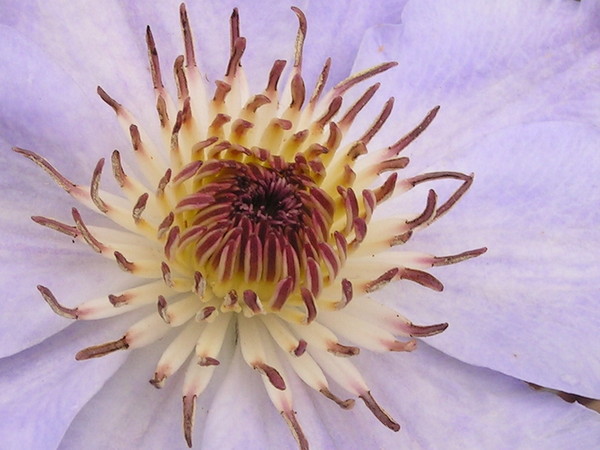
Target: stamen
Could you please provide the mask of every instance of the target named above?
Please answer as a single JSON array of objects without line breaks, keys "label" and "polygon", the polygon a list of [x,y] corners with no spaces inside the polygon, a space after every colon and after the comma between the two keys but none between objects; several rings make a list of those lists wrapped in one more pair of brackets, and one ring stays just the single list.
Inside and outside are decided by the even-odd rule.
[{"label": "stamen", "polygon": [[121,350],[125,350],[129,348],[129,345],[126,339],[126,335],[124,337],[118,340],[105,343],[100,345],[88,347],[80,351],[76,354],[75,359],[79,361],[88,359],[101,357],[109,354],[116,351]]},{"label": "stamen", "polygon": [[136,224],[140,222],[142,213],[143,213],[146,207],[149,196],[149,194],[147,193],[143,193],[138,199],[133,208],[132,212],[132,216]]},{"label": "stamen", "polygon": [[416,127],[410,132],[395,143],[388,147],[388,152],[394,155],[397,155],[403,150],[419,136],[431,123],[434,119],[438,112],[441,106],[437,106],[431,110],[417,127]]},{"label": "stamen", "polygon": [[47,287],[38,284],[37,288],[41,294],[44,299],[55,313],[63,317],[70,319],[78,319],[78,308],[69,308],[65,307],[60,304],[52,293]]},{"label": "stamen", "polygon": [[84,223],[82,218],[79,212],[76,208],[72,208],[72,215],[74,220],[76,224],[77,229],[81,235],[91,248],[98,253],[101,253],[106,250],[106,246],[96,239],[90,232]]},{"label": "stamen", "polygon": [[115,100],[107,94],[107,93],[104,89],[99,86],[97,86],[97,93],[104,102],[112,108],[117,115],[121,115],[122,113],[122,105]]},{"label": "stamen", "polygon": [[423,212],[418,216],[416,218],[409,221],[406,221],[406,225],[412,230],[426,223],[431,220],[434,216],[436,211],[435,208],[437,199],[437,195],[434,190],[429,190],[426,206]]},{"label": "stamen", "polygon": [[246,47],[246,39],[242,37],[238,37],[235,41],[233,46],[231,56],[227,68],[225,75],[226,79],[230,79],[236,75],[241,59]]},{"label": "stamen", "polygon": [[254,368],[260,372],[267,377],[269,381],[276,389],[281,390],[286,390],[286,385],[284,380],[276,369],[266,364],[261,362],[254,363]]},{"label": "stamen", "polygon": [[370,68],[352,75],[336,85],[333,89],[333,94],[337,96],[341,95],[353,86],[371,77],[388,70],[399,64],[396,62],[386,62],[388,63],[383,63]]},{"label": "stamen", "polygon": [[442,266],[446,265],[455,264],[484,254],[488,249],[485,247],[467,251],[454,255],[447,256],[441,257],[433,257],[431,262],[432,266]]},{"label": "stamen", "polygon": [[[327,58],[327,59],[317,81],[314,91],[309,101],[309,108],[314,108],[314,106],[319,99],[321,95],[327,81],[331,65],[331,58]],[[341,98],[340,96],[335,98]]]},{"label": "stamen", "polygon": [[24,156],[32,161],[50,175],[53,180],[68,193],[72,193],[76,190],[80,190],[80,187],[73,183],[57,171],[47,160],[33,152],[17,147],[13,147],[12,150]]},{"label": "stamen", "polygon": [[294,67],[297,68],[298,72],[301,70],[302,62],[303,50],[304,42],[307,32],[307,21],[304,13],[298,8],[292,5],[291,9],[296,15],[299,22],[299,26],[297,34],[295,48]]},{"label": "stamen", "polygon": [[370,142],[373,137],[378,133],[381,128],[385,123],[389,117],[393,108],[394,102],[394,98],[392,97],[386,102],[382,111],[373,124],[365,134],[360,138],[358,140],[363,142],[366,146]]},{"label": "stamen", "polygon": [[180,6],[180,19],[183,36],[185,52],[186,67],[194,67],[198,64],[196,64],[193,41],[190,24],[189,23],[186,7],[183,2]]},{"label": "stamen", "polygon": [[368,408],[381,423],[390,429],[396,432],[400,430],[400,425],[396,422],[393,419],[390,415],[379,406],[369,391],[367,391],[358,396],[363,400],[365,404]]},{"label": "stamen", "polygon": [[298,444],[300,450],[309,450],[309,444],[300,425],[297,420],[294,411],[282,411],[281,414],[289,428],[294,438]]},{"label": "stamen", "polygon": [[184,436],[187,444],[190,449],[192,446],[192,433],[194,422],[195,415],[196,397],[195,395],[191,396],[183,396],[183,420]]},{"label": "stamen", "polygon": [[154,89],[158,90],[164,88],[161,73],[159,59],[158,54],[153,36],[149,25],[146,29],[146,42],[148,51],[148,55],[153,84]]},{"label": "stamen", "polygon": [[104,158],[101,158],[98,162],[94,170],[90,187],[90,195],[94,203],[99,210],[103,213],[108,213],[108,207],[104,201],[100,197],[98,192],[100,180],[104,163]]},{"label": "stamen", "polygon": [[443,284],[439,280],[429,273],[413,269],[405,268],[400,272],[400,278],[409,280],[417,283],[423,286],[439,292],[443,291]]},{"label": "stamen", "polygon": [[67,235],[73,238],[76,238],[80,235],[76,227],[65,224],[56,220],[40,216],[32,216],[31,218],[34,222],[38,224],[59,232]]},{"label": "stamen", "polygon": [[286,65],[286,60],[276,60],[273,64],[272,68],[269,75],[268,82],[265,92],[272,94],[268,97],[272,100],[277,90],[277,86],[282,73]]},{"label": "stamen", "polygon": [[347,112],[339,122],[339,125],[342,130],[345,130],[349,128],[358,114],[366,105],[372,98],[380,86],[380,83],[376,83],[368,88],[366,92],[361,96]]},{"label": "stamen", "polygon": [[332,393],[327,388],[323,388],[318,392],[321,392],[324,396],[333,401],[337,404],[343,409],[352,409],[355,403],[355,399],[349,399],[343,400]]}]

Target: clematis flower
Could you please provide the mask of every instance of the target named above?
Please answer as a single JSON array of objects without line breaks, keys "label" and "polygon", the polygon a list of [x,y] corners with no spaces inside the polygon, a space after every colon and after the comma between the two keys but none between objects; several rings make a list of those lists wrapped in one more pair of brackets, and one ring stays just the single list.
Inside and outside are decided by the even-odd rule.
[{"label": "clematis flower", "polygon": [[[299,5],[309,19],[306,33],[303,13],[296,9],[301,28],[295,45],[294,16],[285,5],[240,5],[241,33],[234,13],[229,42],[227,24],[233,5],[188,4],[197,44],[192,54],[187,16],[183,13],[184,49],[178,43],[177,5],[137,6],[107,3],[78,6],[56,2],[3,6],[0,80],[2,160],[2,351],[0,366],[3,447],[12,448],[182,448],[182,392],[185,436],[201,448],[295,448],[282,414],[300,445],[321,448],[555,447],[592,447],[600,438],[598,414],[549,394],[532,390],[522,381],[598,399],[598,349],[593,336],[600,320],[596,301],[598,265],[598,161],[600,9],[590,2],[458,2],[391,2],[376,6],[347,2],[331,5]],[[231,98],[245,98],[238,57],[244,49],[243,68],[256,101],[267,109],[282,96],[279,128],[314,122],[336,109],[336,94],[343,93],[344,153],[358,158],[331,167],[323,182],[357,168],[357,185],[334,178],[320,196],[319,161],[327,160],[316,146],[293,166],[245,144],[253,128],[263,129],[264,140],[278,143],[279,135],[248,108],[228,136],[231,146],[217,149],[218,141],[192,139],[203,108],[195,90],[204,82],[194,75],[194,54],[208,80],[225,79],[210,118],[233,112]],[[309,209],[315,225],[331,230],[332,241],[322,232],[317,259],[272,265],[277,274],[285,266],[287,277],[252,272],[256,266],[295,259],[284,244],[245,264],[230,264],[241,239],[269,247],[269,235],[245,223],[259,220],[274,232]],[[192,270],[181,262],[191,241],[195,250],[208,241],[193,240],[212,224],[193,215],[209,206],[239,211],[214,259],[195,258]],[[427,335],[450,328],[425,340],[411,353],[372,353],[367,350],[412,350],[413,341],[383,339],[391,309],[434,328],[420,328],[398,318],[394,335]],[[136,351],[115,351],[140,344],[126,334],[132,323],[153,324],[148,341],[185,318],[194,325]],[[31,163],[8,150],[13,146],[44,169],[75,198],[142,237],[115,231],[110,221],[73,207],[73,202]],[[326,56],[333,57],[328,80],[313,113],[301,81],[317,81]],[[200,370],[211,370],[213,379],[196,400],[196,425],[191,427],[190,379]],[[223,349],[181,351],[183,341],[210,328],[226,335],[203,341]],[[160,141],[165,133],[173,172],[158,171],[149,144]],[[116,147],[112,160],[118,186],[100,185],[101,162]],[[183,52],[175,67],[177,87],[165,76],[159,79],[155,48],[163,64]],[[368,76],[382,84],[368,104],[355,84]],[[306,382],[309,354],[332,383]],[[106,108],[91,97],[99,83],[101,97],[125,125],[132,143],[127,141]],[[265,197],[279,197],[287,214],[279,215],[258,208]],[[387,224],[395,224],[394,248],[370,258],[388,232]],[[82,324],[53,316],[35,290],[36,284],[53,310],[72,318],[99,318]],[[144,288],[153,295],[139,295],[132,274],[160,279]],[[182,360],[194,351],[188,375],[160,362]],[[290,60],[289,84],[277,83],[279,58]],[[139,157],[125,173],[120,155],[133,144]],[[351,404],[332,392],[345,389],[367,403],[344,411]],[[132,295],[153,305],[112,318],[100,318],[134,306]],[[150,235],[146,229],[165,204],[171,211]],[[439,264],[481,254],[486,246],[489,250],[482,258],[437,269]],[[316,326],[349,340],[321,342]],[[145,25],[149,24],[150,72],[142,44]],[[145,197],[138,178],[163,186]],[[383,201],[390,188],[386,179],[407,192]],[[153,247],[163,252],[158,264],[145,266]],[[181,103],[168,109],[167,92],[178,92]],[[217,169],[204,180],[197,174],[212,161]],[[128,216],[115,195],[130,194]],[[26,223],[28,215],[60,235]],[[99,253],[112,253],[109,261],[75,241],[83,240]],[[361,375],[335,353],[348,353]],[[290,344],[291,356],[275,348],[283,342]],[[237,327],[214,326],[224,319],[237,322]],[[368,141],[368,154],[351,144]],[[304,322],[281,321],[288,314]],[[163,126],[156,118],[157,97]],[[434,179],[433,192],[422,181]],[[223,141],[217,122],[213,134]],[[199,325],[218,311],[215,321]],[[73,361],[106,354],[103,359]],[[400,174],[387,179],[388,169]]]}]

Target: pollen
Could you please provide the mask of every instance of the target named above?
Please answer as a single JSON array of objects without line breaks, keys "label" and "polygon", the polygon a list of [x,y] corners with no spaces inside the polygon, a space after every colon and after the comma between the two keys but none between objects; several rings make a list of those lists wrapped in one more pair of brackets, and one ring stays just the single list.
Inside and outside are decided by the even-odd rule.
[{"label": "pollen", "polygon": [[[88,185],[74,184],[39,154],[20,148],[13,149],[42,168],[57,184],[88,210],[72,209],[72,224],[36,215],[33,221],[85,244],[132,276],[135,287],[83,302],[75,307],[63,306],[48,287],[37,286],[43,298],[55,313],[72,320],[96,320],[144,309],[146,315],[115,340],[83,349],[74,356],[79,361],[146,346],[164,338],[169,341],[149,382],[160,389],[176,371],[185,370],[182,394],[184,439],[191,448],[195,408],[211,379],[225,377],[220,366],[224,348],[238,347],[246,364],[260,376],[270,399],[302,450],[310,447],[296,414],[289,379],[294,376],[341,408],[352,408],[357,397],[385,427],[397,432],[401,427],[379,404],[352,359],[362,351],[385,352],[414,351],[418,338],[435,335],[447,329],[447,323],[418,326],[368,295],[395,281],[406,280],[440,292],[444,285],[427,271],[430,267],[452,264],[483,254],[485,247],[443,257],[399,249],[415,234],[448,212],[471,186],[474,176],[455,172],[432,172],[406,178],[399,176],[410,160],[399,154],[426,129],[438,113],[438,106],[425,113],[423,120],[388,147],[371,150],[368,146],[392,113],[394,98],[390,98],[366,127],[354,123],[380,87],[379,82],[365,87],[348,105],[344,95],[397,64],[390,61],[355,74],[326,90],[331,60],[327,59],[313,89],[308,91],[302,73],[303,47],[308,27],[304,13],[293,6],[299,24],[293,61],[286,73],[286,61],[276,60],[265,77],[263,91],[250,95],[241,62],[247,43],[241,33],[237,8],[230,18],[230,55],[224,77],[211,89],[199,68],[185,4],[180,6],[184,53],[173,62],[177,96],[172,97],[164,86],[156,43],[149,26],[145,33],[161,142],[154,142],[131,112],[99,86],[98,95],[112,109],[131,143],[131,150],[122,156],[118,150],[97,162]],[[448,179],[458,186],[444,202],[430,189],[421,211],[378,220],[378,209],[388,200],[422,184]],[[109,165],[121,194],[113,194],[101,188],[105,165]],[[93,226],[94,214],[109,218],[115,226]],[[346,137],[351,128],[361,136],[354,141]]]}]

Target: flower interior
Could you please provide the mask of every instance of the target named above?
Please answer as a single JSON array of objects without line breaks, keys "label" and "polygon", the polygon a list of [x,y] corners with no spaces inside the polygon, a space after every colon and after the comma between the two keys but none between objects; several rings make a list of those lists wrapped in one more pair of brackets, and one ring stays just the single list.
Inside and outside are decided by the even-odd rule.
[{"label": "flower interior", "polygon": [[[159,388],[187,362],[183,386],[183,426],[186,442],[191,447],[195,405],[214,374],[218,378],[223,347],[239,347],[246,363],[260,374],[269,398],[284,419],[301,449],[308,449],[308,442],[297,417],[288,381],[293,375],[343,409],[352,408],[357,396],[383,425],[396,432],[401,427],[377,402],[351,359],[363,349],[378,352],[414,351],[417,339],[445,331],[447,323],[418,327],[393,310],[369,298],[369,294],[396,280],[407,280],[441,292],[443,284],[424,269],[458,262],[484,253],[485,247],[442,258],[425,253],[390,251],[445,214],[467,192],[474,176],[453,172],[434,172],[401,179],[398,174],[410,161],[399,154],[428,127],[440,108],[435,106],[414,129],[386,148],[368,152],[369,143],[390,116],[394,101],[391,97],[356,141],[343,138],[380,86],[372,83],[353,104],[344,105],[346,91],[397,65],[390,61],[351,76],[324,93],[331,61],[327,60],[309,97],[302,74],[303,46],[308,24],[302,10],[292,8],[299,22],[293,65],[280,95],[280,80],[287,62],[277,59],[267,75],[265,91],[250,96],[240,61],[247,43],[241,35],[237,9],[231,16],[231,49],[224,79],[217,81],[212,97],[198,66],[185,5],[181,5],[180,14],[185,52],[173,63],[178,98],[172,99],[163,84],[159,59],[151,29],[147,28],[146,40],[162,143],[154,143],[129,111],[99,87],[98,96],[112,108],[131,141],[137,176],[125,169],[119,150],[111,154],[112,173],[123,194],[114,195],[99,188],[105,160],[98,161],[88,187],[71,182],[41,156],[29,150],[14,148],[42,168],[76,201],[113,221],[116,227],[91,226],[77,208],[72,209],[73,225],[37,215],[33,221],[85,243],[135,278],[137,287],[85,302],[72,309],[61,304],[47,287],[37,286],[44,299],[57,314],[75,320],[101,319],[146,307],[148,316],[133,324],[119,339],[80,350],[75,359],[86,360],[117,351],[144,347],[168,335],[172,339],[158,362],[150,383]],[[387,200],[423,183],[443,179],[457,180],[459,186],[445,202],[439,202],[435,191],[430,189],[422,213],[377,220],[373,213]]]}]

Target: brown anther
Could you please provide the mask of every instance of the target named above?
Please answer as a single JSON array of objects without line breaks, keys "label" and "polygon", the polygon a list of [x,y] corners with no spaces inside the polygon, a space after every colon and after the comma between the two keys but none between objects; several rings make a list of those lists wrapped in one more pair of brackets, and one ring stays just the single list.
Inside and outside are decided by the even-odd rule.
[{"label": "brown anther", "polygon": [[379,116],[375,120],[371,126],[362,137],[358,139],[366,144],[368,144],[371,140],[379,131],[389,117],[393,108],[394,103],[394,99],[392,96],[385,104]]},{"label": "brown anther", "polygon": [[252,113],[256,113],[257,109],[264,105],[271,103],[271,100],[267,96],[260,94],[255,96],[245,105],[244,109]]},{"label": "brown anther", "polygon": [[159,59],[158,54],[153,36],[149,25],[146,30],[146,41],[148,52],[149,64],[152,77],[153,85],[154,89],[162,89],[164,86],[162,80]]},{"label": "brown anther", "polygon": [[189,96],[189,91],[187,79],[183,68],[184,62],[184,55],[179,55],[176,59],[174,65],[174,73],[176,84],[178,99],[182,101]]},{"label": "brown anther", "polygon": [[312,143],[306,151],[305,154],[308,160],[311,160],[319,157],[321,155],[326,154],[330,151],[327,148],[322,145],[317,143]]},{"label": "brown anther", "polygon": [[254,369],[258,370],[259,372],[267,377],[272,386],[279,390],[286,390],[286,385],[284,380],[280,373],[273,367],[266,364],[262,362],[257,362],[252,365]]},{"label": "brown anther", "polygon": [[327,123],[331,121],[331,120],[340,109],[344,99],[340,96],[337,97],[333,98],[329,105],[327,111],[315,122],[322,130]]},{"label": "brown anther", "polygon": [[[191,119],[192,119],[191,98],[189,96],[184,99],[182,107],[180,114],[178,112],[178,117],[176,120],[178,123],[179,119],[179,114],[181,118],[180,123],[181,125],[185,125],[189,124]],[[180,132],[178,128],[177,133]],[[175,129],[173,133],[174,135],[175,133]]]},{"label": "brown anther", "polygon": [[280,311],[283,306],[291,293],[293,288],[294,281],[292,277],[288,275],[288,277],[278,282],[275,288],[271,301],[271,309],[275,311]]},{"label": "brown anther", "polygon": [[172,259],[174,255],[174,252],[177,248],[178,240],[179,242],[180,228],[177,226],[175,226],[170,229],[168,236],[164,246],[164,253],[167,259]]},{"label": "brown anther", "polygon": [[226,96],[231,90],[231,84],[218,80],[215,82],[216,86],[215,93],[213,97],[213,102],[220,104],[224,104]]},{"label": "brown anther", "polygon": [[13,147],[12,150],[24,156],[33,162],[41,168],[63,189],[68,193],[70,193],[79,187],[61,174],[44,158],[31,151],[17,147]]},{"label": "brown anther", "polygon": [[342,296],[341,301],[336,304],[336,309],[340,310],[346,306],[352,300],[353,296],[353,288],[352,283],[348,280],[344,278],[341,282],[342,292]]},{"label": "brown anther", "polygon": [[421,122],[421,123],[410,132],[395,143],[388,147],[388,152],[394,155],[397,155],[418,137],[431,123],[437,114],[441,106],[437,106],[433,108]]},{"label": "brown anther", "polygon": [[350,149],[347,154],[348,158],[349,158],[353,161],[355,161],[359,156],[367,154],[367,148],[364,142],[360,141],[355,142]]},{"label": "brown anther", "polygon": [[133,149],[134,151],[138,151],[142,149],[142,145],[141,136],[138,128],[135,124],[131,124],[129,128],[130,136],[132,144]]},{"label": "brown anther", "polygon": [[407,167],[410,161],[408,157],[401,157],[397,158],[390,159],[383,161],[377,165],[377,176],[387,171],[393,171],[401,169]]},{"label": "brown anther", "polygon": [[69,308],[65,307],[59,303],[51,291],[46,287],[38,284],[37,288],[40,293],[46,302],[56,314],[69,319],[78,319],[78,308]]},{"label": "brown anther", "polygon": [[334,88],[335,95],[340,95],[346,91],[353,86],[373,76],[388,70],[389,69],[396,66],[399,63],[395,62],[388,62],[377,65],[373,67],[360,72],[354,74],[337,84]]},{"label": "brown anther", "polygon": [[300,110],[305,100],[305,86],[303,78],[300,74],[296,74],[292,79],[291,84],[291,95],[292,99],[290,104],[290,108],[293,109]]},{"label": "brown anther", "polygon": [[413,231],[408,231],[402,234],[398,235],[397,235],[392,238],[389,243],[391,247],[404,244],[412,237],[413,233]]},{"label": "brown anther", "polygon": [[389,351],[398,352],[411,352],[415,350],[417,346],[417,341],[413,340],[406,342],[395,340],[386,344],[388,347]]},{"label": "brown anther", "polygon": [[396,432],[400,430],[400,425],[385,411],[379,406],[371,394],[369,390],[359,396],[364,402],[367,407],[380,422],[387,427],[392,430]]},{"label": "brown anther", "polygon": [[272,94],[277,91],[277,85],[284,69],[286,64],[286,60],[276,60],[273,64],[272,68],[269,75],[267,86],[265,91]]},{"label": "brown anther", "polygon": [[254,314],[259,314],[264,312],[257,295],[254,291],[250,290],[245,290],[243,294],[243,300],[246,305]]},{"label": "brown anther", "polygon": [[409,226],[411,230],[416,228],[426,223],[434,217],[436,204],[437,200],[437,195],[434,190],[429,190],[427,200],[426,206],[424,210],[420,215],[413,219],[405,222],[407,226]]},{"label": "brown anther", "polygon": [[75,222],[77,229],[86,242],[92,249],[98,253],[103,253],[101,252],[107,248],[92,235],[84,223],[82,218],[79,212],[76,208],[72,208],[72,216]]},{"label": "brown anther", "polygon": [[186,67],[196,66],[196,63],[194,49],[192,34],[190,26],[186,8],[185,3],[180,4],[180,20],[184,43],[185,51]]},{"label": "brown anther", "polygon": [[441,257],[433,257],[431,262],[432,266],[441,266],[459,263],[459,262],[479,256],[483,254],[487,251],[486,247],[476,249],[467,251],[454,255],[445,256]]},{"label": "brown anther", "polygon": [[76,238],[80,235],[76,227],[68,225],[53,219],[48,218],[41,216],[32,216],[31,218],[34,222],[38,224],[59,232],[67,235],[73,238]]},{"label": "brown anther", "polygon": [[124,271],[131,273],[133,273],[133,272],[135,268],[135,264],[134,263],[129,261],[124,257],[122,253],[115,251],[114,254],[116,260],[119,267]]},{"label": "brown anther", "polygon": [[134,206],[132,212],[132,216],[136,224],[140,222],[141,216],[145,209],[149,197],[149,193],[144,193],[139,197]]},{"label": "brown anther", "polygon": [[94,358],[101,357],[116,351],[121,350],[125,350],[129,348],[129,344],[127,343],[126,336],[118,340],[105,343],[100,345],[88,347],[80,351],[76,354],[75,359],[79,361]]},{"label": "brown anther", "polygon": [[448,328],[448,323],[441,323],[432,325],[424,326],[414,325],[412,322],[407,324],[402,324],[400,327],[404,333],[412,337],[427,337],[435,335],[440,333],[444,331]]},{"label": "brown anther", "polygon": [[157,97],[156,108],[158,115],[161,128],[166,128],[169,123],[169,118],[167,106],[166,101],[162,94]]},{"label": "brown anther", "polygon": [[205,321],[215,313],[216,309],[216,307],[212,306],[208,306],[203,308],[196,314],[195,319],[197,321]]},{"label": "brown anther", "polygon": [[184,395],[183,398],[183,422],[184,436],[187,444],[190,449],[192,446],[192,434],[194,422],[195,414],[196,401],[197,395]]},{"label": "brown anther", "polygon": [[99,193],[99,185],[101,177],[103,167],[104,163],[104,158],[101,158],[98,162],[94,169],[92,178],[90,186],[90,196],[93,202],[98,209],[103,213],[107,213],[109,208],[104,201],[100,198]]},{"label": "brown anther", "polygon": [[162,238],[171,227],[174,221],[174,213],[170,212],[168,216],[165,217],[158,227],[157,236],[158,239],[162,239]]},{"label": "brown anther", "polygon": [[119,186],[119,187],[123,188],[125,184],[127,177],[122,166],[120,154],[117,150],[114,150],[111,156],[111,163],[112,167],[113,175]]},{"label": "brown anther", "polygon": [[442,283],[436,278],[432,275],[426,272],[414,269],[403,268],[400,274],[399,278],[409,280],[417,283],[423,286],[439,292],[443,291],[444,287]]},{"label": "brown anther", "polygon": [[342,344],[335,342],[330,342],[327,347],[327,351],[337,356],[346,357],[356,356],[360,353],[360,349],[358,347],[342,345]]},{"label": "brown anther", "polygon": [[167,378],[167,376],[163,374],[160,374],[156,371],[153,378],[149,380],[149,383],[155,387],[155,388],[160,389],[163,387],[165,382]]},{"label": "brown anther", "polygon": [[232,12],[230,19],[230,54],[234,53],[234,46],[236,41],[240,36],[240,23],[239,12],[237,7],[235,7]]},{"label": "brown anther", "polygon": [[163,320],[166,324],[169,324],[171,319],[170,318],[168,314],[168,304],[164,296],[160,295],[158,296],[157,305],[157,310],[159,315]]},{"label": "brown anther", "polygon": [[199,142],[198,142],[192,146],[192,152],[194,156],[195,156],[208,147],[209,147],[214,144],[218,141],[218,137],[214,136],[210,138]]},{"label": "brown anther", "polygon": [[392,173],[381,186],[373,190],[376,200],[377,204],[379,204],[391,197],[395,189],[396,185],[397,177],[398,177],[396,173]]},{"label": "brown anther", "polygon": [[161,198],[164,194],[165,189],[167,185],[170,181],[171,179],[172,171],[169,167],[159,181],[156,192],[156,197]]},{"label": "brown anther", "polygon": [[248,130],[254,127],[254,123],[247,121],[243,119],[237,119],[232,123],[231,128],[231,130],[233,134],[237,135],[238,139],[242,137]]},{"label": "brown anther", "polygon": [[304,41],[306,37],[307,31],[307,21],[303,11],[293,5],[291,8],[298,18],[299,24],[296,40],[295,47],[294,67],[300,71],[302,65],[302,61]]},{"label": "brown anther", "polygon": [[324,387],[318,391],[329,399],[333,401],[337,404],[343,409],[347,410],[353,408],[355,401],[354,399],[349,399],[343,400],[332,393],[329,389]]},{"label": "brown anther", "polygon": [[289,428],[293,436],[297,443],[300,450],[309,450],[309,444],[299,423],[296,418],[294,411],[281,411],[281,414]]},{"label": "brown anther", "polygon": [[420,175],[407,180],[406,181],[413,187],[421,183],[435,180],[448,179],[454,179],[464,181],[461,185],[450,197],[447,201],[437,208],[435,216],[435,219],[437,219],[447,212],[467,191],[470,187],[474,178],[473,174],[468,175],[457,172],[432,172]]},{"label": "brown anther", "polygon": [[331,58],[328,57],[320,74],[316,84],[315,88],[311,97],[309,101],[309,105],[314,105],[318,101],[327,81],[331,65]]},{"label": "brown anther", "polygon": [[220,113],[218,113],[213,120],[209,127],[211,131],[216,132],[220,131],[225,124],[231,121],[231,117],[228,115]]},{"label": "brown anther", "polygon": [[401,269],[396,268],[392,268],[374,280],[368,282],[364,285],[364,289],[366,293],[370,293],[375,291],[381,288],[386,285],[390,282],[397,276]]},{"label": "brown anther", "polygon": [[307,346],[308,345],[306,341],[302,339],[299,339],[297,347],[293,350],[293,354],[298,357],[299,357],[305,353]]},{"label": "brown anther", "polygon": [[216,366],[220,365],[220,361],[218,359],[210,357],[199,357],[198,364],[198,365],[207,367],[210,366]]},{"label": "brown anther", "polygon": [[172,278],[171,270],[169,266],[164,260],[161,264],[161,269],[163,280],[167,286],[172,288],[174,285]]},{"label": "brown anther", "polygon": [[129,300],[132,296],[125,294],[118,295],[109,294],[108,297],[110,303],[115,307],[120,307],[126,305]]},{"label": "brown anther", "polygon": [[339,146],[342,140],[343,134],[338,125],[334,122],[329,122],[329,134],[325,143],[325,146],[332,151],[336,150]]},{"label": "brown anther", "polygon": [[104,89],[99,86],[97,86],[97,93],[103,101],[107,104],[118,114],[122,112],[122,105],[115,100],[107,94],[107,93]]},{"label": "brown anther", "polygon": [[237,70],[241,65],[240,62],[246,47],[246,39],[243,37],[239,37],[235,39],[225,75],[226,78],[235,77]]},{"label": "brown anther", "polygon": [[339,122],[340,128],[345,129],[351,125],[358,114],[366,105],[372,98],[379,88],[381,83],[376,83],[368,88],[365,92],[354,104],[346,113],[343,117]]}]

